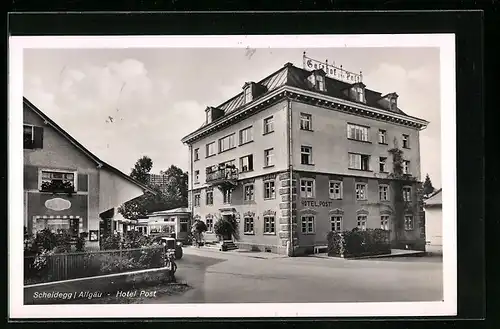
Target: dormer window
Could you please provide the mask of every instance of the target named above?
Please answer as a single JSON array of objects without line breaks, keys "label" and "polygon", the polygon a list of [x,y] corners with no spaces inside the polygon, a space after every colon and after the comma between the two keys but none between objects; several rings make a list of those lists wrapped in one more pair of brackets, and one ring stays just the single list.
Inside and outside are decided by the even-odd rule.
[{"label": "dormer window", "polygon": [[256,92],[255,84],[252,82],[246,82],[243,87],[244,93],[244,103],[247,104],[251,102],[254,98],[255,90]]},{"label": "dormer window", "polygon": [[378,104],[380,104],[385,108],[391,111],[397,112],[397,100],[399,96],[394,92],[393,92],[382,97]]},{"label": "dormer window", "polygon": [[206,112],[206,122],[207,124],[212,122],[212,111],[208,109]]},{"label": "dormer window", "polygon": [[209,124],[224,115],[224,111],[220,109],[212,107],[207,107],[205,111],[206,111],[206,124]]},{"label": "dormer window", "polygon": [[316,85],[319,91],[325,91],[325,84],[324,77],[320,75],[319,74],[316,78]]},{"label": "dormer window", "polygon": [[251,85],[249,84],[245,86],[244,93],[245,104],[250,103],[252,100],[252,94]]},{"label": "dormer window", "polygon": [[363,83],[359,82],[360,83],[356,83],[351,86],[351,99],[355,100],[355,101],[364,103],[366,102],[365,91],[365,86]]},{"label": "dormer window", "polygon": [[325,78],[325,72],[322,70],[314,70],[308,78],[309,81],[314,88],[315,89],[322,92],[326,91]]},{"label": "dormer window", "polygon": [[397,110],[397,103],[398,95],[395,93],[393,93],[388,95],[389,102],[389,106],[390,110],[395,111]]},{"label": "dormer window", "polygon": [[361,102],[365,102],[365,98],[364,89],[363,87],[359,86],[356,91],[357,97],[357,101]]}]

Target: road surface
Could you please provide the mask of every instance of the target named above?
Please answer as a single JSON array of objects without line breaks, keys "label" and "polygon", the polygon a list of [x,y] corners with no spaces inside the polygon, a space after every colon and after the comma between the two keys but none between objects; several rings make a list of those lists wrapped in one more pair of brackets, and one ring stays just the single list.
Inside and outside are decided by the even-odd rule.
[{"label": "road surface", "polygon": [[281,303],[292,302],[296,303],[317,302],[392,302],[415,301],[442,301],[442,263],[439,258],[418,257],[353,260],[316,258],[317,257],[298,257],[290,258],[280,255],[257,253],[218,252],[201,248],[185,247],[184,257],[178,261],[178,271],[176,275],[179,280],[184,280],[194,288],[180,296],[167,296],[146,301],[148,303],[247,303],[262,302]]}]

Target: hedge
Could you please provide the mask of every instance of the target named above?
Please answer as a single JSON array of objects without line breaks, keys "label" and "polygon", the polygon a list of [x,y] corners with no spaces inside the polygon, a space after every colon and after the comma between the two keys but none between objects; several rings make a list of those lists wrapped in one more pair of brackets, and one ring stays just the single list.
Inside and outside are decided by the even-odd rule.
[{"label": "hedge", "polygon": [[374,229],[360,230],[356,228],[351,231],[346,231],[340,232],[332,231],[327,234],[328,248],[328,255],[330,256],[348,258],[387,254],[391,254],[391,248],[389,238],[389,231],[380,229]]}]

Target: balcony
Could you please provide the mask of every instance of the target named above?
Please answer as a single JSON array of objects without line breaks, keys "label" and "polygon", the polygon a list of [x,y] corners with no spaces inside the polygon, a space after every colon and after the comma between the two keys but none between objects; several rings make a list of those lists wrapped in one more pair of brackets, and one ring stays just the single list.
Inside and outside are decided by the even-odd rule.
[{"label": "balcony", "polygon": [[223,187],[233,187],[237,185],[238,175],[238,169],[233,166],[219,167],[221,166],[217,166],[210,168],[212,170],[207,170],[206,175],[206,183],[210,185],[215,185]]}]

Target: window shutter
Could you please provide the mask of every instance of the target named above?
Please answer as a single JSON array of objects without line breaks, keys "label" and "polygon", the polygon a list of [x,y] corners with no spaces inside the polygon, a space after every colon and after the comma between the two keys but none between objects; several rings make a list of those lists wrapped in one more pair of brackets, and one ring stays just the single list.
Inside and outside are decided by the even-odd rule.
[{"label": "window shutter", "polygon": [[34,149],[41,148],[39,149],[43,148],[43,127],[39,127],[35,126],[36,127],[33,127],[34,136],[33,139],[33,147]]},{"label": "window shutter", "polygon": [[25,165],[24,168],[24,189],[38,189],[38,168],[34,166],[29,166]]},{"label": "window shutter", "polygon": [[77,176],[78,182],[77,180],[77,185],[78,191],[87,192],[88,192],[88,174],[84,174],[78,173]]}]

